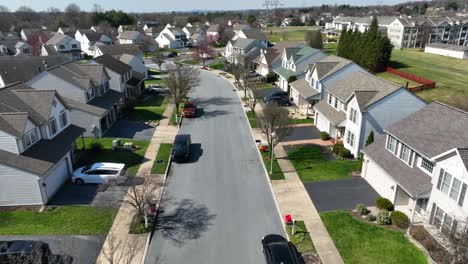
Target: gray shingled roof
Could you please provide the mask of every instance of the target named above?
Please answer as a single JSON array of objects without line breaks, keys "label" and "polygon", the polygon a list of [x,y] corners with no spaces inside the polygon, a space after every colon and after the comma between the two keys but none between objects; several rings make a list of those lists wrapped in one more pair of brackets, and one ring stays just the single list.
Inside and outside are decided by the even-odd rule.
[{"label": "gray shingled roof", "polygon": [[102,81],[103,77],[108,79],[109,78],[105,70],[103,65],[99,64],[86,64],[75,61],[73,62],[67,63],[48,70],[48,72],[81,88],[84,90],[88,90],[93,85],[100,85]]},{"label": "gray shingled roof", "polygon": [[115,72],[119,74],[123,74],[130,71],[132,68],[127,64],[119,60],[108,54],[103,55],[95,58],[94,60]]},{"label": "gray shingled roof", "polygon": [[98,47],[100,51],[104,54],[108,54],[114,56],[120,56],[124,54],[128,54],[133,55],[142,56],[143,54],[139,48],[138,46],[130,44],[115,44],[111,45],[103,45]]},{"label": "gray shingled roof", "polygon": [[110,91],[103,96],[94,98],[94,99],[87,103],[83,103],[76,101],[72,99],[66,98],[65,99],[67,103],[71,108],[83,111],[89,113],[98,117],[104,116],[108,110],[112,108],[119,100],[123,98],[123,94],[119,92],[112,90],[108,90]]},{"label": "gray shingled roof", "polygon": [[328,92],[341,100],[341,101],[346,102],[356,91],[360,94],[356,96],[359,105],[362,111],[374,103],[380,100],[386,96],[398,90],[403,88],[400,86],[365,72],[357,71],[346,78],[338,81],[328,88]]},{"label": "gray shingled roof", "polygon": [[463,149],[468,147],[468,134],[466,130],[468,127],[468,113],[450,106],[437,102],[433,102],[422,109],[416,112],[404,119],[387,128],[386,131],[400,140],[412,148],[417,152],[429,158],[431,158],[452,149],[459,148]]},{"label": "gray shingled roof", "polygon": [[307,81],[303,78],[300,79],[295,81],[290,84],[292,88],[293,88],[299,92],[304,98],[308,99],[317,95],[320,94],[318,91],[311,87]]},{"label": "gray shingled roof", "polygon": [[67,35],[61,34],[62,33],[57,33],[45,43],[48,45],[56,45],[63,42],[64,41],[68,42],[72,40],[73,40],[73,38]]},{"label": "gray shingled roof", "polygon": [[413,168],[404,163],[400,159],[385,148],[385,136],[377,136],[375,142],[366,147],[363,151],[364,153],[388,174],[409,194],[413,197],[424,194],[432,188],[431,177],[415,166]]},{"label": "gray shingled roof", "polygon": [[336,109],[331,106],[324,100],[323,100],[314,106],[314,108],[326,117],[332,124],[336,126],[342,122],[346,120],[346,115],[344,112],[336,110]]},{"label": "gray shingled roof", "polygon": [[118,38],[121,39],[126,39],[135,40],[142,36],[142,34],[138,31],[123,31],[119,36]]},{"label": "gray shingled roof", "polygon": [[8,151],[0,150],[0,164],[2,164],[13,167],[36,174],[39,176],[44,176],[65,154],[71,150],[72,145],[76,140],[80,136],[84,133],[84,129],[75,125],[71,125],[51,140],[42,139],[37,143],[21,154],[20,155],[9,152]]},{"label": "gray shingled roof", "polygon": [[267,40],[267,38],[265,34],[259,30],[253,29],[242,29],[242,31],[245,35],[247,38],[254,39],[262,41]]},{"label": "gray shingled roof", "polygon": [[248,47],[258,41],[255,39],[249,39],[239,38],[232,42],[233,47],[241,49],[244,49]]},{"label": "gray shingled roof", "polygon": [[462,149],[458,149],[458,151],[463,162],[465,166],[465,168],[467,168],[468,170],[468,148],[464,148]]},{"label": "gray shingled roof", "polygon": [[331,55],[326,57],[312,65],[308,67],[313,70],[316,69],[317,71],[318,76],[319,80],[322,80],[326,78],[336,72],[340,70],[348,65],[354,63],[351,61],[337,56]]},{"label": "gray shingled roof", "polygon": [[207,32],[213,32],[211,33],[218,32],[220,31],[220,25],[218,24],[213,24],[209,26],[207,30]]},{"label": "gray shingled roof", "polygon": [[6,84],[10,84],[15,83],[19,81],[27,81],[31,79],[43,71],[47,68],[53,67],[70,61],[71,59],[69,57],[61,55],[57,55],[53,56],[47,56],[41,57],[37,56],[21,57],[0,57],[0,76]]}]

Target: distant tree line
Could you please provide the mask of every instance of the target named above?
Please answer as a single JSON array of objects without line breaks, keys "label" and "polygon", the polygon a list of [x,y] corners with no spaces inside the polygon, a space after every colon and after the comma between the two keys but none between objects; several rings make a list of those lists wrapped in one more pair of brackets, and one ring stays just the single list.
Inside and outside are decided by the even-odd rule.
[{"label": "distant tree line", "polygon": [[337,55],[349,59],[366,68],[374,72],[380,72],[385,70],[389,63],[393,46],[387,36],[383,35],[379,30],[378,26],[378,22],[376,18],[374,18],[371,23],[369,29],[363,33],[357,31],[347,30],[343,30],[338,43],[337,50]]},{"label": "distant tree line", "polygon": [[110,10],[111,11],[99,12],[94,12],[91,17],[91,19],[94,25],[97,25],[104,21],[108,22],[108,23],[114,27],[119,27],[119,25],[132,25],[136,22],[136,18],[133,16],[126,13],[122,11]]}]

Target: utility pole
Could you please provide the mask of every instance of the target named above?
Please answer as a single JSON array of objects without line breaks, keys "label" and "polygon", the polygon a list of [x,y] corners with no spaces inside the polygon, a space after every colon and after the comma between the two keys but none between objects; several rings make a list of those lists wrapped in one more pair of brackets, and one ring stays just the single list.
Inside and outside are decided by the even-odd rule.
[{"label": "utility pole", "polygon": [[265,21],[267,25],[271,25],[271,23],[275,24],[276,25],[278,13],[278,6],[280,6],[283,4],[278,0],[264,0],[266,1],[262,4],[265,8]]}]

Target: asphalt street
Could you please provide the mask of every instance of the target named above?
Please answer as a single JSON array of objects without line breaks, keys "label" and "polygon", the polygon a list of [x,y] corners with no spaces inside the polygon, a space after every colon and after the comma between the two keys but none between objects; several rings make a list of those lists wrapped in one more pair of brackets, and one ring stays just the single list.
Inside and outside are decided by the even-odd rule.
[{"label": "asphalt street", "polygon": [[185,119],[179,134],[192,134],[193,162],[181,164],[174,164],[165,189],[161,206],[162,212],[158,218],[154,236],[150,244],[145,263],[189,263],[212,264],[265,263],[261,245],[261,237],[272,233],[284,235],[280,216],[277,210],[270,187],[259,157],[240,102],[231,84],[221,77],[207,72],[201,72],[202,83],[188,96],[200,106],[199,117],[192,119]]}]

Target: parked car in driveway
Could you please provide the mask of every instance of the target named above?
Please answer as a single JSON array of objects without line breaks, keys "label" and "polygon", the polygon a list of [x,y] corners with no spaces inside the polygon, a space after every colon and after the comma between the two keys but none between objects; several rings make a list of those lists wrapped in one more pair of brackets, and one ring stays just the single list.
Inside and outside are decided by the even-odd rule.
[{"label": "parked car in driveway", "polygon": [[290,242],[286,240],[283,236],[275,234],[271,234],[262,238],[261,244],[262,242],[263,251],[267,264],[292,264],[303,263],[302,258],[294,245]]},{"label": "parked car in driveway", "polygon": [[173,146],[172,153],[172,159],[176,162],[182,162],[190,160],[191,152],[191,139],[190,135],[186,134],[179,134],[181,135],[176,135]]},{"label": "parked car in driveway", "polygon": [[276,90],[270,92],[263,97],[263,102],[266,104],[272,103],[276,103],[281,106],[290,106],[293,104],[292,103],[287,92],[281,91],[276,91]]},{"label": "parked car in driveway", "polygon": [[21,263],[24,264],[53,264],[72,263],[72,258],[68,256],[64,256],[56,255],[52,254],[48,244],[41,241],[23,240],[14,240],[10,241],[0,241],[0,263],[3,264]]},{"label": "parked car in driveway", "polygon": [[148,87],[148,91],[156,93],[165,93],[169,91],[170,90],[166,87],[164,87],[160,85],[151,85]]},{"label": "parked car in driveway", "polygon": [[192,101],[186,101],[184,105],[183,110],[182,112],[184,117],[196,117],[197,108],[196,104]]},{"label": "parked car in driveway", "polygon": [[118,182],[119,178],[123,178],[125,172],[124,167],[125,169],[125,164],[117,163],[94,163],[94,164],[79,168],[73,172],[72,181],[77,184],[92,183],[100,184],[105,183]]}]

